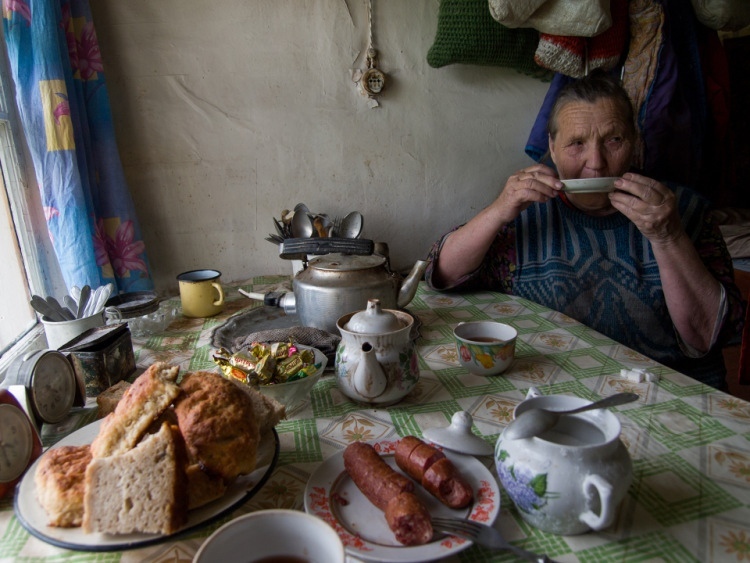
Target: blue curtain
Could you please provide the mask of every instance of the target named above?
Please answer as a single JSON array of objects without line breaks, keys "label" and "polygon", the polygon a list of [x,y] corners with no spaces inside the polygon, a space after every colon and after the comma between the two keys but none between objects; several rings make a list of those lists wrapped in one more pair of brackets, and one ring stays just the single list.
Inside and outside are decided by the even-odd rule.
[{"label": "blue curtain", "polygon": [[3,0],[3,27],[21,120],[30,149],[53,247],[68,287],[88,285],[95,288],[111,281],[120,293],[152,289],[153,285],[144,244],[117,150],[103,67],[88,0]]}]

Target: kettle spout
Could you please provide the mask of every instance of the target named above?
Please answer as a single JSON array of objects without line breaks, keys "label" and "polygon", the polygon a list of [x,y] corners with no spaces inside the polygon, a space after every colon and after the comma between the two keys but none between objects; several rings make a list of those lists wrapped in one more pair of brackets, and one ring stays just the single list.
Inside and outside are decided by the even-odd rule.
[{"label": "kettle spout", "polygon": [[370,343],[366,342],[362,344],[362,351],[361,358],[359,362],[352,378],[352,383],[355,390],[358,394],[366,399],[373,399],[379,396],[386,390],[387,384],[387,377],[376,357],[375,351]]},{"label": "kettle spout", "polygon": [[411,271],[401,285],[397,300],[397,307],[402,308],[409,304],[415,295],[418,287],[419,282],[423,276],[428,264],[428,261],[418,260],[414,265]]}]

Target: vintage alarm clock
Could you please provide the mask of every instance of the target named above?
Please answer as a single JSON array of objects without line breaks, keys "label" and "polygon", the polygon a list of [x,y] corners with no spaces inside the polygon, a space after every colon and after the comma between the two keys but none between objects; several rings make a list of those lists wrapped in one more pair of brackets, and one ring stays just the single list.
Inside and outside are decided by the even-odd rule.
[{"label": "vintage alarm clock", "polygon": [[0,499],[12,491],[30,465],[41,455],[43,448],[37,429],[26,413],[10,391],[6,389],[0,389]]},{"label": "vintage alarm clock", "polygon": [[73,368],[64,354],[55,350],[34,350],[17,359],[7,370],[3,386],[11,391],[26,410],[30,420],[40,429],[42,423],[56,423],[62,421],[69,413],[74,404],[81,401],[81,389]]}]

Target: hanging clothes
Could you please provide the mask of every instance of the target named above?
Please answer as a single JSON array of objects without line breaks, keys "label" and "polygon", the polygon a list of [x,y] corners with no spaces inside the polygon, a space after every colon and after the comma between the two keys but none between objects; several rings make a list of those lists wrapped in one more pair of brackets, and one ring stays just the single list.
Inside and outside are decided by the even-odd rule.
[{"label": "hanging clothes", "polygon": [[[728,108],[724,102],[728,97],[727,81],[719,61],[723,55],[715,33],[700,24],[690,6],[690,0],[631,0],[628,6],[630,36],[622,67],[610,71],[619,75],[622,69],[622,83],[632,101],[639,137],[634,156],[633,166],[647,176],[663,181],[672,181],[692,188],[715,202],[722,186],[716,184],[725,175],[715,167],[723,165],[716,155],[716,150],[726,149],[726,124]],[[559,73],[553,79],[524,149],[533,159],[539,161],[547,152],[547,123],[551,106],[562,86],[573,78]]]},{"label": "hanging clothes", "polygon": [[50,237],[67,287],[89,285],[94,288],[112,281],[120,293],[152,289],[153,285],[144,244],[117,150],[104,71],[88,0],[9,0],[4,2],[3,27],[21,121],[33,161],[37,182],[41,193]]}]

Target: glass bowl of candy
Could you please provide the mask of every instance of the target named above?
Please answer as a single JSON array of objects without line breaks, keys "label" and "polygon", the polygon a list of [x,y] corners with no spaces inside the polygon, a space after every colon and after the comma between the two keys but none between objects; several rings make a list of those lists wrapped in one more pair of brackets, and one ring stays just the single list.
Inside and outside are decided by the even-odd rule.
[{"label": "glass bowl of candy", "polygon": [[262,394],[274,399],[285,406],[288,415],[302,405],[314,386],[321,379],[329,358],[315,347],[288,342],[286,343],[254,343],[247,351],[231,354],[221,349],[213,358],[219,365],[225,377],[234,379],[257,388]]}]

